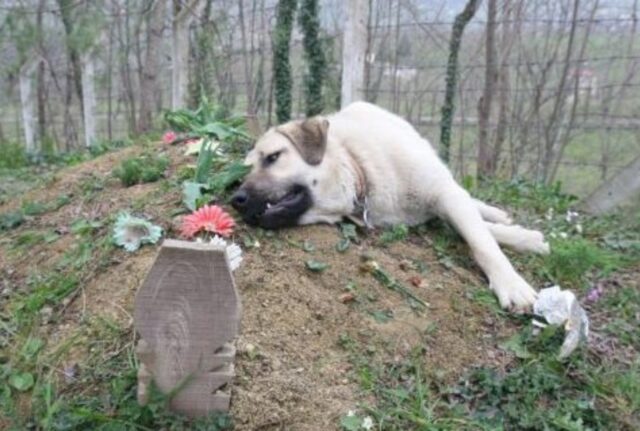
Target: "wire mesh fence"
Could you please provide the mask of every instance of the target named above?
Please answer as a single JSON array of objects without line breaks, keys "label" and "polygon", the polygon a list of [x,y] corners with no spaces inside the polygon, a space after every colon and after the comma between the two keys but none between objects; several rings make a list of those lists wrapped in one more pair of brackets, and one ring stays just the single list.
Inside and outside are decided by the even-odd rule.
[{"label": "wire mesh fence", "polygon": [[[486,8],[480,9],[465,31],[461,48],[453,127],[451,167],[459,177],[475,174],[481,100],[486,97],[487,29],[492,24],[495,38],[491,113],[486,124],[490,145],[497,150],[496,174],[506,178],[523,177],[549,182],[561,180],[569,192],[584,196],[640,153],[640,51],[638,31],[638,2],[582,0],[576,9],[576,0],[499,0],[496,17],[490,21]],[[189,104],[194,107],[203,94],[227,112],[239,112],[256,118],[263,129],[276,123],[272,67],[273,34],[277,0],[223,0],[192,2],[178,0],[169,2],[163,18],[162,41],[156,73],[158,84],[153,96],[156,125],[160,129],[162,112],[171,107],[171,57],[172,7],[188,7],[193,19],[189,28]],[[439,145],[441,109],[443,105],[450,32],[456,15],[464,8],[464,1],[424,0],[373,0],[369,1],[368,43],[361,97],[399,114],[417,127],[435,146]],[[151,2],[90,2],[81,0],[72,4],[76,17],[98,9],[101,37],[96,53],[97,136],[102,140],[124,139],[138,132],[141,82],[144,78]],[[47,36],[38,51],[44,59],[42,81],[34,84],[43,106],[44,124],[39,125],[39,136],[62,151],[80,146],[83,139],[82,104],[73,87],[73,65],[65,48],[67,38],[56,1],[6,3],[0,10],[0,20],[5,20],[19,8],[23,20],[34,22],[39,3]],[[342,37],[345,23],[344,2],[336,0],[320,1],[322,42],[327,62],[323,92],[326,113],[340,108]],[[21,141],[23,133],[16,71],[22,54],[10,37],[2,40],[3,67],[0,82],[0,140]],[[301,34],[296,25],[291,42],[293,117],[300,117],[304,111],[304,82],[306,73]]]}]

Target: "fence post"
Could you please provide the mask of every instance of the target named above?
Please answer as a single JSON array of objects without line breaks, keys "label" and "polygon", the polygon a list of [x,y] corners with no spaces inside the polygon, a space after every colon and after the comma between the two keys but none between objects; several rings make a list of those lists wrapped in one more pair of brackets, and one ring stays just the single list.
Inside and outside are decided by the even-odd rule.
[{"label": "fence post", "polygon": [[348,0],[344,3],[346,8],[345,12],[346,22],[343,36],[342,59],[343,70],[342,71],[341,94],[341,107],[345,107],[352,102],[363,99],[364,89],[364,77],[368,30],[367,26],[369,13],[369,0]]},{"label": "fence post", "polygon": [[95,142],[96,137],[95,116],[96,106],[95,83],[95,48],[91,48],[81,56],[81,66],[82,64],[81,78],[83,90],[83,99],[84,111],[83,115],[85,142],[85,147],[90,148]]},{"label": "fence post", "polygon": [[605,182],[588,197],[583,202],[583,206],[588,212],[598,215],[603,214],[622,204],[634,196],[640,195],[640,157],[638,157],[610,179]]},{"label": "fence post", "polygon": [[171,105],[173,109],[183,108],[186,104],[186,98],[188,87],[188,70],[189,48],[189,27],[194,17],[197,16],[200,0],[191,0],[188,4],[184,4],[182,8],[176,14],[173,6],[174,16],[172,22],[172,101]]},{"label": "fence post", "polygon": [[30,155],[36,153],[36,138],[35,115],[35,108],[32,84],[33,76],[38,65],[43,59],[38,55],[34,55],[25,62],[20,69],[19,74],[19,84],[21,104],[22,118],[24,132],[26,153]]}]

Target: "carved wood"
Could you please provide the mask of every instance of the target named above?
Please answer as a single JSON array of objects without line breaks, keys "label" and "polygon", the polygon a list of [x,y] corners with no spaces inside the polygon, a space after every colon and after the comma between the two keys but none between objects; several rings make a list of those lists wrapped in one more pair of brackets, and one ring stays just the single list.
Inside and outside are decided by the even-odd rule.
[{"label": "carved wood", "polygon": [[137,348],[138,357],[140,361],[138,399],[141,404],[148,402],[148,387],[152,379],[163,393],[175,393],[169,405],[172,409],[190,416],[205,415],[213,411],[229,411],[230,394],[225,388],[234,375],[233,360],[235,356],[235,349],[232,343],[238,332],[241,309],[240,302],[228,264],[224,247],[208,244],[171,240],[165,240],[157,258],[136,298],[134,316],[135,326],[141,338]]}]

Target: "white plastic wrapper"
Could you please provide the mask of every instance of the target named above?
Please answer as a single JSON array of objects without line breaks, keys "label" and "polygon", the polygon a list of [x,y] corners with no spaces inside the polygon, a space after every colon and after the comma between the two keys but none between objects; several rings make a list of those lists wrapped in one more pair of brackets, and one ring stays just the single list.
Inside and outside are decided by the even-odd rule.
[{"label": "white plastic wrapper", "polygon": [[559,286],[552,287],[543,289],[538,293],[538,297],[533,307],[534,314],[543,317],[550,325],[563,325],[566,333],[564,341],[559,354],[559,358],[566,358],[575,350],[582,340],[586,340],[588,337],[589,324],[587,315],[572,292],[561,290]]}]

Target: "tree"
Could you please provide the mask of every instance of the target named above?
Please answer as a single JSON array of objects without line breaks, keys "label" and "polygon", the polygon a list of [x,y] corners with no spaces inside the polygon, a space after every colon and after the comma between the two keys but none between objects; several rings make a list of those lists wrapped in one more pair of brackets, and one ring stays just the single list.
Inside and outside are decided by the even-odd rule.
[{"label": "tree", "polygon": [[481,0],[468,0],[464,10],[459,14],[455,18],[452,30],[449,47],[449,55],[446,72],[446,81],[445,98],[441,112],[441,148],[440,153],[443,160],[448,163],[450,156],[450,152],[451,130],[455,106],[454,100],[458,75],[458,58],[461,42],[465,27],[472,18],[479,7]]},{"label": "tree", "polygon": [[289,57],[291,36],[294,17],[297,4],[297,0],[279,0],[277,7],[274,40],[273,64],[276,107],[276,115],[278,123],[283,123],[291,119],[292,94],[291,96],[292,81],[290,61]]},{"label": "tree", "polygon": [[158,89],[157,78],[159,70],[158,63],[164,25],[164,17],[166,1],[162,0],[149,0],[146,36],[146,52],[145,61],[141,75],[140,90],[140,103],[139,120],[137,126],[138,133],[148,132],[152,126],[152,122],[154,102]]},{"label": "tree", "polygon": [[82,103],[81,64],[80,59],[80,54],[77,46],[73,42],[73,38],[76,31],[76,20],[73,13],[74,8],[79,6],[72,0],[57,0],[60,11],[60,16],[65,30],[67,51],[71,66],[67,74],[67,107],[71,102],[71,87],[74,86],[81,107],[81,111],[83,110]]},{"label": "tree", "polygon": [[326,63],[320,39],[319,40],[320,25],[318,14],[318,0],[303,0],[299,12],[299,21],[303,34],[303,45],[308,71],[305,76],[304,89],[305,94],[306,116],[312,116],[321,113],[324,107],[322,92]]},{"label": "tree", "polygon": [[477,177],[480,179],[493,175],[495,171],[495,164],[497,157],[495,153],[495,146],[491,146],[489,132],[489,122],[491,118],[493,97],[495,89],[495,84],[498,78],[498,72],[496,58],[496,45],[495,40],[497,7],[496,0],[488,0],[488,16],[486,32],[485,53],[485,75],[483,92],[478,104],[478,134]]}]

